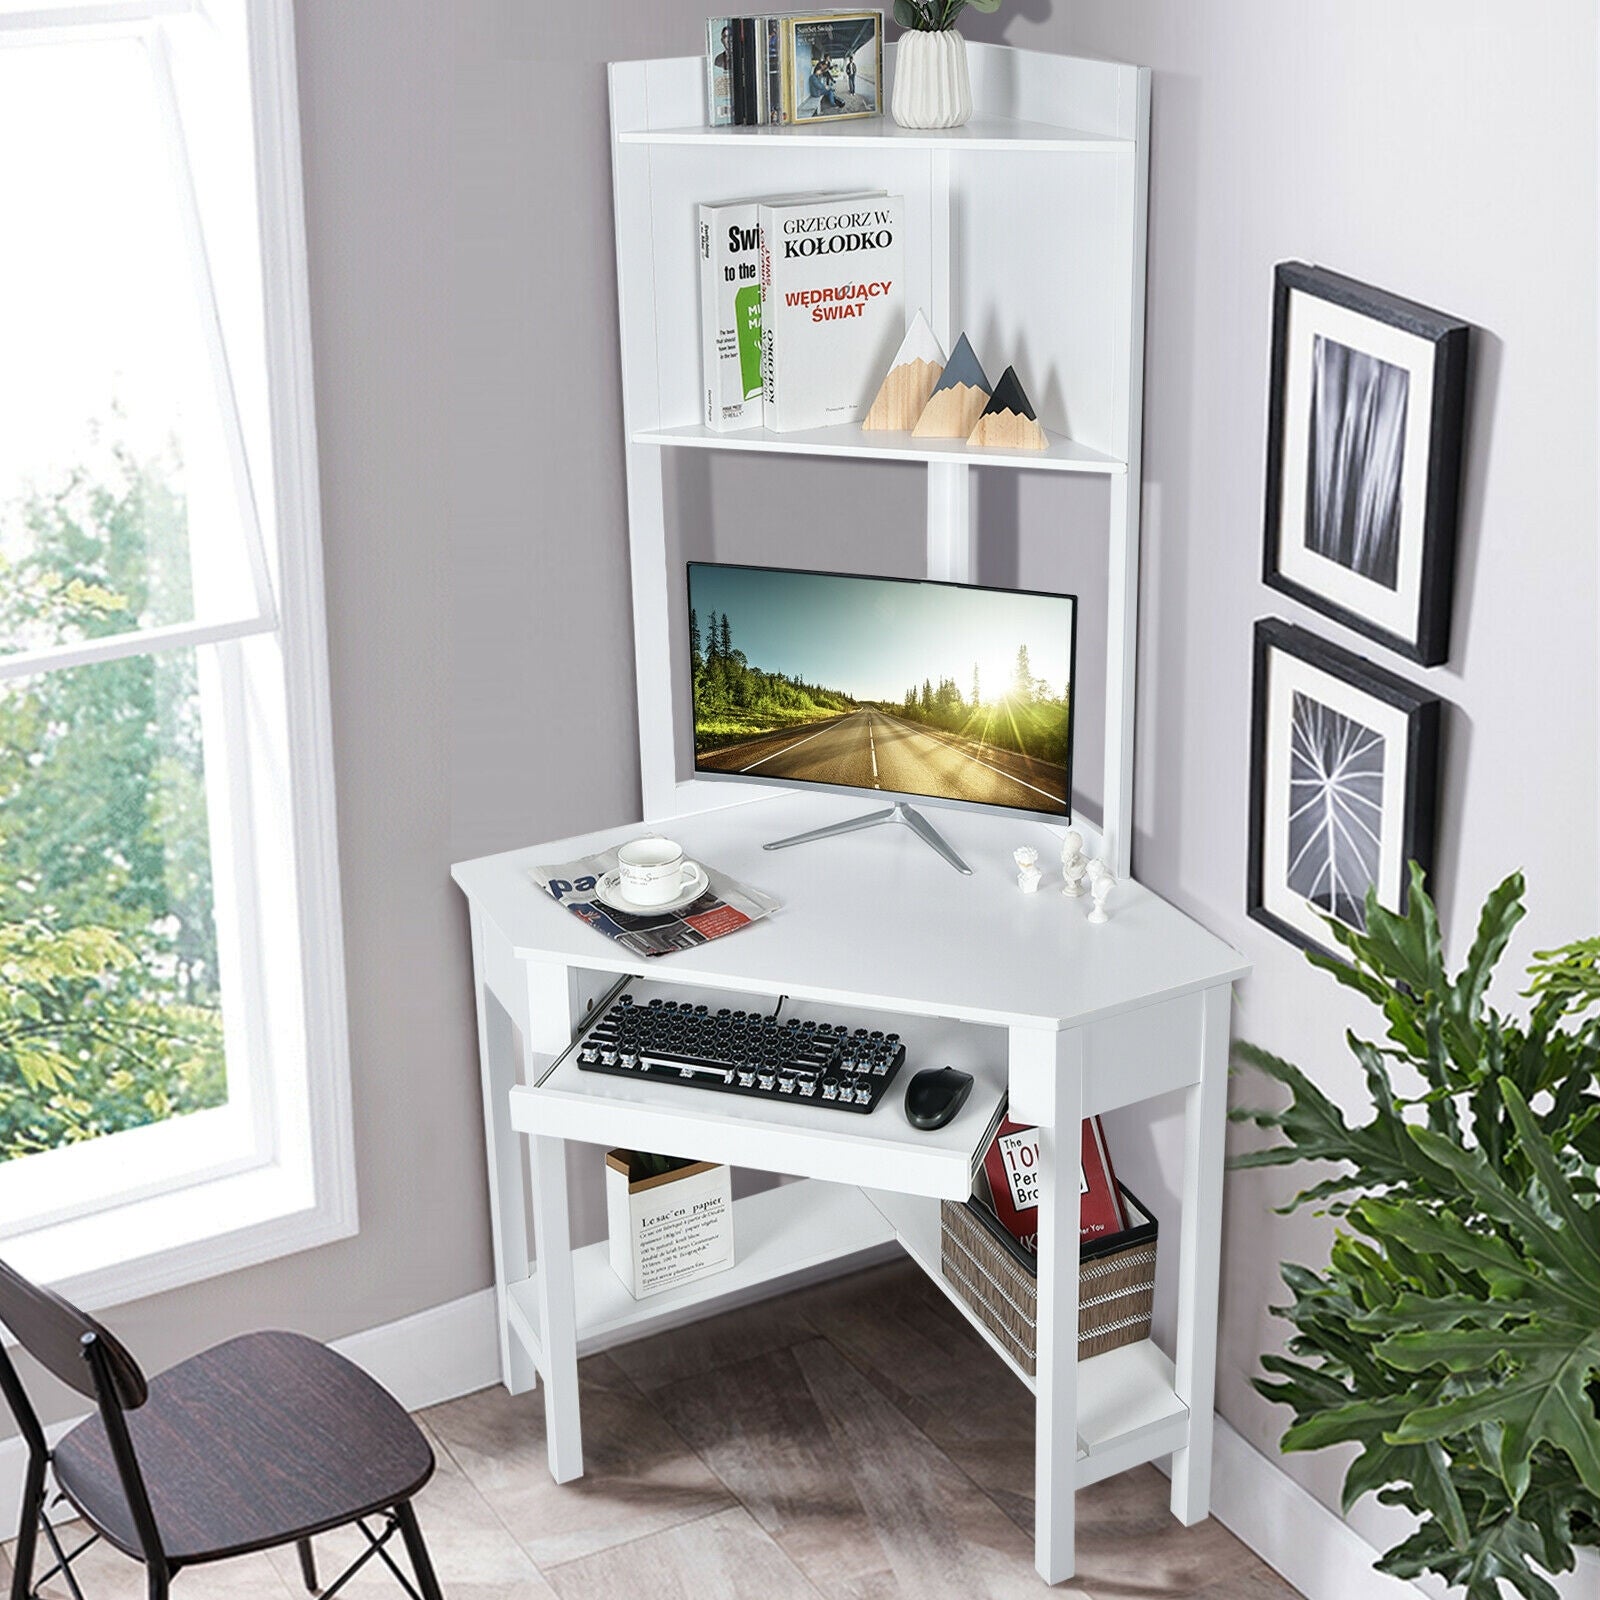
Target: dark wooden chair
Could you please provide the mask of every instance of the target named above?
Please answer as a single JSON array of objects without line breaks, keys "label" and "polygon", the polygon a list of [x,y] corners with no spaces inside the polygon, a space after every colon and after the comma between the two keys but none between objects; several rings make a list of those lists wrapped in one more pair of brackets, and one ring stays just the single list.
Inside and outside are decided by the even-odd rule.
[{"label": "dark wooden chair", "polygon": [[[126,1348],[96,1320],[0,1263],[0,1321],[46,1370],[97,1404],[97,1410],[50,1449],[11,1360],[0,1346],[0,1387],[30,1452],[10,1600],[35,1600],[38,1587],[59,1573],[75,1600],[84,1600],[70,1564],[100,1537],[146,1566],[150,1600],[166,1600],[173,1575],[187,1567],[295,1543],[308,1590],[332,1597],[373,1557],[381,1558],[413,1600],[444,1600],[410,1501],[432,1475],[435,1457],[421,1431],[390,1395],[351,1363],[309,1338],[286,1332],[265,1332],[231,1339],[148,1380]],[[368,1546],[327,1590],[318,1591],[311,1536],[350,1524],[360,1527]],[[60,1492],[92,1532],[69,1554],[46,1514],[46,1468],[51,1466]],[[406,1549],[416,1586],[385,1547],[397,1531]],[[35,1555],[42,1530],[56,1563],[34,1580]]]}]

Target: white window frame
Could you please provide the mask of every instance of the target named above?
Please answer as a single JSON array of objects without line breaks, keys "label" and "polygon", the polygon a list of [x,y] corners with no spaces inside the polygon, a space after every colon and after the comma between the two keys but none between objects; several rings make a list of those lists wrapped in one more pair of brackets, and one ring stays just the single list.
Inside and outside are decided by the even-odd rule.
[{"label": "white window frame", "polygon": [[[212,354],[239,497],[254,603],[237,617],[212,618],[32,653],[34,671],[193,644],[199,657],[218,935],[226,995],[230,1104],[0,1165],[0,1186],[34,1187],[25,1226],[4,1226],[18,1211],[0,1195],[0,1257],[90,1306],[118,1303],[350,1236],[358,1231],[303,199],[292,0],[237,0],[248,60],[260,279],[224,297],[206,247],[203,193],[182,157],[178,179],[181,211],[187,194],[201,302],[216,312]],[[132,33],[148,48],[175,149],[185,151],[186,111],[174,90],[166,27],[217,10],[192,0],[113,0],[0,12],[0,45]],[[241,407],[229,361],[249,349],[257,403]]]}]

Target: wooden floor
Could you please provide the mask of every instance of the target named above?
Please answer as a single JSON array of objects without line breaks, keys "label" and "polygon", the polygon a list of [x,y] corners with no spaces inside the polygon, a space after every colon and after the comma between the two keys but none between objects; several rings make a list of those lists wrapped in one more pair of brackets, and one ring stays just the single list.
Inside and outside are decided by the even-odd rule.
[{"label": "wooden floor", "polygon": [[[855,1275],[590,1358],[581,1363],[587,1476],[557,1488],[546,1471],[541,1397],[488,1390],[422,1413],[440,1464],[417,1503],[448,1600],[902,1600],[1005,1600],[1049,1594],[1032,1570],[1032,1400],[914,1265],[904,1262]],[[1168,1513],[1166,1480],[1147,1466],[1079,1494],[1078,1578],[1055,1593],[1099,1600],[1294,1600],[1296,1593],[1215,1522],[1184,1530]],[[192,1571],[177,1578],[174,1595],[203,1600],[285,1600],[303,1594],[292,1549]],[[144,1593],[139,1567],[100,1545],[80,1564],[85,1600],[130,1600]],[[343,1594],[399,1596],[391,1578],[369,1566]],[[325,1579],[357,1545],[337,1534],[317,1541]]]}]

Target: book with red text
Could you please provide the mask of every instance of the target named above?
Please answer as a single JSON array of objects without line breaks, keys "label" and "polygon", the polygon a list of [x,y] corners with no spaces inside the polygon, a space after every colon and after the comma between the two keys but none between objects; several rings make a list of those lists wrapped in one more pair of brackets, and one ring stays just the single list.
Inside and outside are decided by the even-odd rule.
[{"label": "book with red text", "polygon": [[[991,1210],[1006,1231],[1030,1252],[1037,1248],[1040,1153],[1037,1128],[1012,1122],[1008,1117],[1001,1122],[983,1157],[983,1170],[989,1192],[987,1198]],[[1079,1177],[1081,1246],[1124,1230],[1128,1223],[1099,1117],[1083,1120]]]},{"label": "book with red text", "polygon": [[764,423],[772,431],[787,431],[861,422],[905,334],[905,297],[903,285],[902,200],[897,196],[852,194],[785,204],[764,204],[760,210]]}]

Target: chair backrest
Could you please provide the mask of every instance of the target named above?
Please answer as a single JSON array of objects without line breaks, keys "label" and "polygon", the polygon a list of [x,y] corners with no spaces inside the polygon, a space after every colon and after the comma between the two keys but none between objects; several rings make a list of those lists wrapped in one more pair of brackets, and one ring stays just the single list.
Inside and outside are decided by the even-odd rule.
[{"label": "chair backrest", "polygon": [[95,1401],[101,1399],[90,1362],[85,1358],[84,1339],[92,1335],[98,1342],[116,1400],[124,1410],[142,1407],[148,1395],[146,1379],[136,1360],[117,1339],[97,1321],[49,1289],[37,1286],[0,1260],[0,1323],[10,1330],[18,1342],[49,1372],[79,1393]]}]

